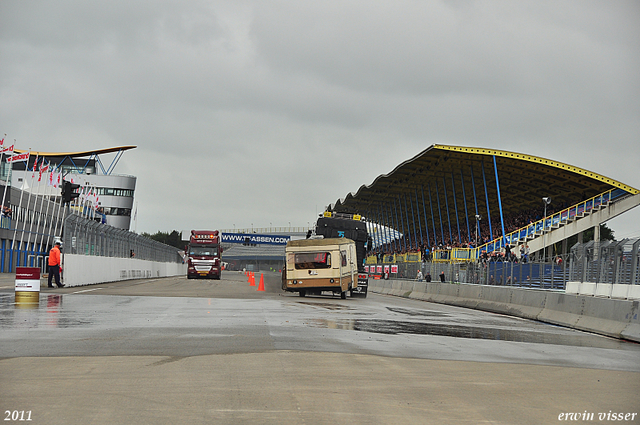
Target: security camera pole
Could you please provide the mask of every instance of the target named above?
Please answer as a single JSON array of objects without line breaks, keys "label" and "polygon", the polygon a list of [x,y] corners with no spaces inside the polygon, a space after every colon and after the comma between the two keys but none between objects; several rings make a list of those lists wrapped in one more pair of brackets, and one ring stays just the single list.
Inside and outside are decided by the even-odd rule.
[{"label": "security camera pole", "polygon": [[[69,182],[64,179],[68,173],[64,175],[63,174],[61,193],[62,202],[65,207],[63,211],[63,216],[62,220],[63,224],[63,236],[64,234],[64,230],[66,227],[64,224],[65,217],[69,215],[69,211],[70,207],[69,205],[71,201],[79,196],[77,190],[81,185]],[[61,253],[61,265],[65,266],[64,265],[64,249]],[[62,271],[65,267],[62,267],[61,274],[62,277]]]}]

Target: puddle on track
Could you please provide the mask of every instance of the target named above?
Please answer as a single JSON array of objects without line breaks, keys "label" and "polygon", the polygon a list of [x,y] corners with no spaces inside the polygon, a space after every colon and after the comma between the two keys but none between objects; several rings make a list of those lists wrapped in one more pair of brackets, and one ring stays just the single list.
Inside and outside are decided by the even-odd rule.
[{"label": "puddle on track", "polygon": [[638,349],[638,344],[598,335],[569,330],[563,334],[480,327],[399,321],[362,319],[327,320],[323,319],[314,319],[307,322],[311,327],[351,330],[382,334],[396,335],[401,334],[439,336],[533,343],[613,349]]}]

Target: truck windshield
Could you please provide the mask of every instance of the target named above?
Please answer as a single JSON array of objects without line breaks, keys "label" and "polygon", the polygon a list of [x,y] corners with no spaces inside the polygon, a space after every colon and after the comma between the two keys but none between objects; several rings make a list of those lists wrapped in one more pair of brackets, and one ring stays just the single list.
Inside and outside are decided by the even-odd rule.
[{"label": "truck windshield", "polygon": [[194,256],[212,256],[216,257],[218,256],[218,252],[217,246],[202,247],[196,246],[191,246],[189,251],[189,255]]},{"label": "truck windshield", "polygon": [[315,253],[295,253],[295,269],[322,269],[331,267],[331,254],[328,252],[319,252]]}]

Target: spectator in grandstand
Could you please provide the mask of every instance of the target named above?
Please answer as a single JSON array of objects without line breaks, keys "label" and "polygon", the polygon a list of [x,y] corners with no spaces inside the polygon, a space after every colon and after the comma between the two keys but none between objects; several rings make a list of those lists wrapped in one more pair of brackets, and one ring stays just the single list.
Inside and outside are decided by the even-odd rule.
[{"label": "spectator in grandstand", "polygon": [[12,211],[10,208],[3,206],[2,211],[2,215],[6,217],[11,217]]}]

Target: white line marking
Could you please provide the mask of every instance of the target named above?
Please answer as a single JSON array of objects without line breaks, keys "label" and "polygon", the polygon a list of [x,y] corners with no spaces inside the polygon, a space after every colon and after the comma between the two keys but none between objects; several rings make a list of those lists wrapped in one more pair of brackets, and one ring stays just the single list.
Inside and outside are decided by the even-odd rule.
[{"label": "white line marking", "polygon": [[80,293],[93,291],[102,289],[104,288],[92,288],[94,289],[90,289],[79,291],[73,292],[70,294],[76,294]]}]

